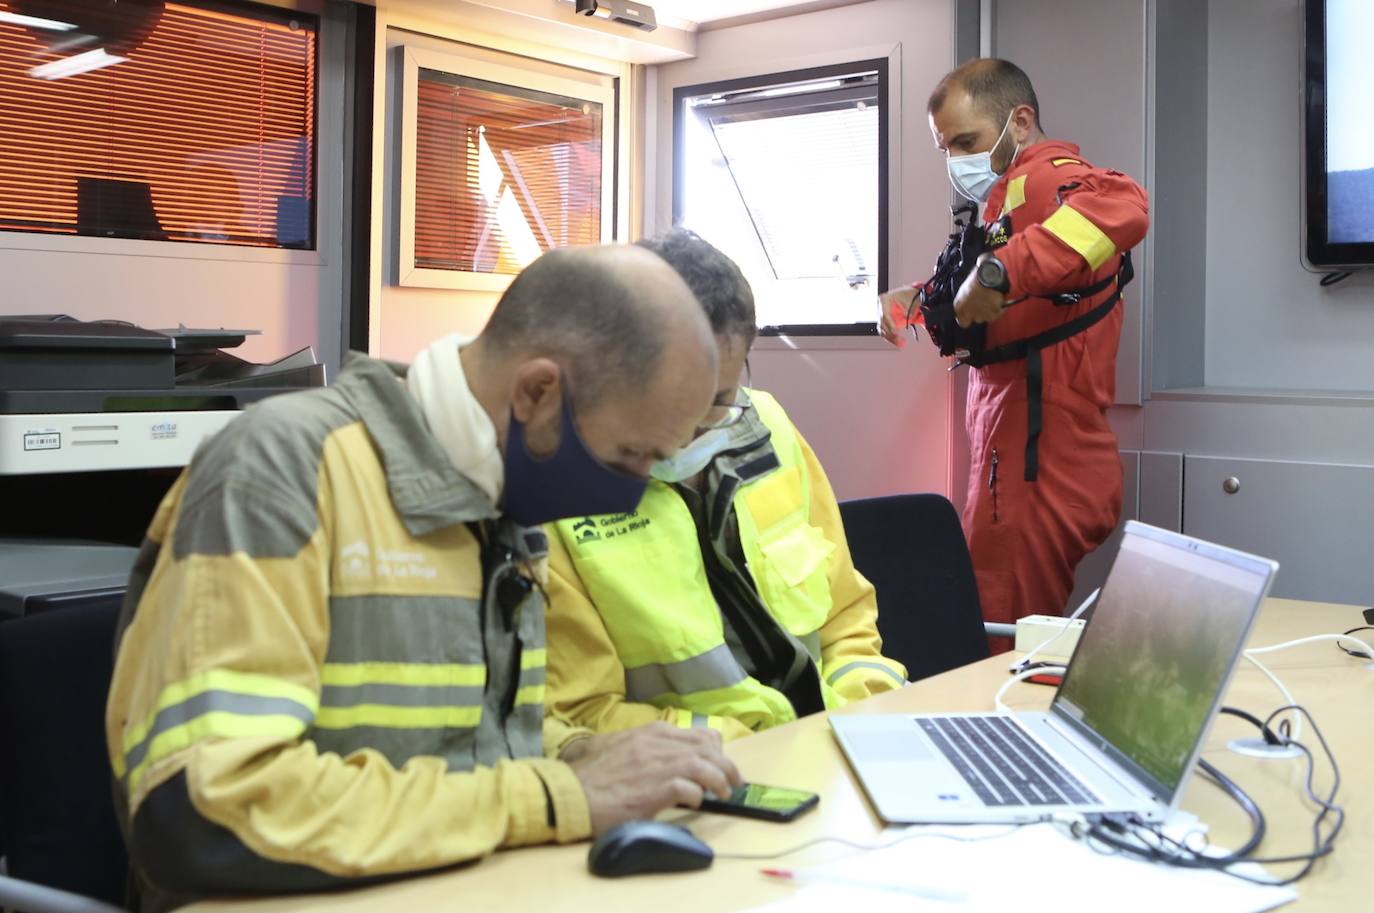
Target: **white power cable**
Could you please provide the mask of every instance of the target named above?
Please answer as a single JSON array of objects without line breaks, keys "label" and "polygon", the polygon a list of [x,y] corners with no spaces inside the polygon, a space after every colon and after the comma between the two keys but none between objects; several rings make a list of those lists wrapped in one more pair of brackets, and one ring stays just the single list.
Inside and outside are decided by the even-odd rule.
[{"label": "white power cable", "polygon": [[[1333,641],[1337,643],[1350,642],[1365,651],[1367,657],[1374,658],[1374,648],[1360,639],[1347,634],[1320,634],[1272,645],[1247,649],[1243,654],[1244,658],[1266,675],[1282,694],[1286,705],[1293,705],[1297,703],[1293,696],[1274,673],[1267,667],[1256,659],[1256,655],[1265,654],[1317,642]],[[1301,736],[1302,715],[1294,711],[1293,715],[1294,721],[1289,739],[1296,742]]]},{"label": "white power cable", "polygon": [[997,691],[994,698],[995,709],[1000,712],[1006,713],[1011,711],[1002,698],[1012,685],[1037,675],[1044,675],[1063,674],[1068,667],[1061,665],[1047,665],[1021,671],[1012,675]]},{"label": "white power cable", "polygon": [[1345,634],[1319,634],[1269,646],[1246,649],[1246,654],[1263,654],[1310,643],[1326,641],[1345,642],[1350,642],[1358,646],[1368,654],[1368,658],[1374,659],[1374,648],[1359,638]]},{"label": "white power cable", "polygon": [[1008,668],[1012,671],[1024,670],[1035,656],[1064,635],[1070,627],[1069,622],[1075,620],[1082,614],[1094,603],[1101,591],[1100,587],[1092,591],[1072,614],[1067,617],[1064,624],[1054,636],[1036,646],[1022,659],[1012,662]]},{"label": "white power cable", "polygon": [[[1297,703],[1293,696],[1275,674],[1265,665],[1250,654],[1254,651],[1247,650],[1243,654],[1244,658],[1266,675],[1284,697],[1285,705],[1293,705]],[[1301,735],[1301,727],[1302,715],[1293,711],[1294,722],[1289,737],[1289,741],[1297,741]]]}]

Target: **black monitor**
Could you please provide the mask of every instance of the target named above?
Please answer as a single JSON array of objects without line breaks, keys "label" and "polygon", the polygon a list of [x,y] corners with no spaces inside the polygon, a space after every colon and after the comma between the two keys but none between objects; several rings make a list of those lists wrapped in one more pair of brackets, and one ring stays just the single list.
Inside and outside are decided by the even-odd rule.
[{"label": "black monitor", "polygon": [[1374,266],[1374,96],[1368,89],[1374,82],[1374,58],[1367,46],[1369,34],[1374,33],[1374,4],[1366,0],[1304,0],[1305,29],[1303,75],[1304,163],[1303,260],[1310,269],[1325,271]]},{"label": "black monitor", "polygon": [[92,177],[77,177],[77,229],[79,234],[107,237],[153,240],[166,240],[167,236],[162,227],[155,211],[149,183]]}]

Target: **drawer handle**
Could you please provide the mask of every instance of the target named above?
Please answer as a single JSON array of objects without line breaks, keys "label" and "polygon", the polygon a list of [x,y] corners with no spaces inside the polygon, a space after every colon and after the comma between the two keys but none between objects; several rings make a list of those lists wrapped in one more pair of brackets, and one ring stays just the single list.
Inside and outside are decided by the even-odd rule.
[{"label": "drawer handle", "polygon": [[1237,493],[1240,488],[1240,480],[1233,476],[1225,479],[1222,484],[1223,491],[1229,495]]}]

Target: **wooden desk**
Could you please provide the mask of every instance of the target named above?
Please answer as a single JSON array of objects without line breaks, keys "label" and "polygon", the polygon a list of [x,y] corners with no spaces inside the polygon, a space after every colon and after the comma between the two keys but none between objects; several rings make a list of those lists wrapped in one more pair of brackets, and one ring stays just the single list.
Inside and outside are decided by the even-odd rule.
[{"label": "wooden desk", "polygon": [[[260,911],[333,911],[454,910],[515,911],[734,911],[785,898],[794,889],[759,876],[760,863],[719,859],[705,872],[605,880],[592,877],[586,869],[587,844],[504,851],[478,863],[443,873],[355,891],[244,901],[206,901],[187,908],[198,913],[256,913]],[[1366,910],[1374,845],[1374,766],[1367,757],[1374,745],[1374,671],[1328,641],[1263,657],[1301,703],[1313,711],[1339,762],[1343,778],[1339,799],[1348,816],[1334,853],[1298,886],[1301,899],[1284,910]],[[818,809],[789,825],[686,812],[664,816],[687,824],[719,853],[764,853],[791,847],[823,834],[868,842],[883,832],[834,741],[823,715],[816,715],[729,745],[729,752],[747,779],[816,791],[823,797]],[[1224,716],[1215,726],[1204,755],[1251,793],[1266,814],[1269,828],[1260,852],[1270,855],[1310,852],[1312,811],[1301,801],[1304,760],[1265,761],[1238,756],[1224,748],[1230,738],[1256,735],[1250,724]],[[1007,657],[995,657],[845,708],[842,712],[977,711],[991,709],[993,692],[1006,678]],[[1316,633],[1337,633],[1362,623],[1353,607],[1272,599],[1265,605],[1250,646],[1268,645]],[[1249,821],[1219,789],[1195,776],[1186,790],[1183,805],[1210,825],[1213,842],[1233,847],[1245,839]],[[1254,667],[1242,662],[1226,701],[1263,717],[1283,699]],[[1010,705],[1043,709],[1053,693],[1050,688],[1025,684],[1009,691]],[[831,843],[789,856],[780,865],[818,864],[852,851]],[[1327,771],[1319,765],[1318,792],[1330,787]]]}]

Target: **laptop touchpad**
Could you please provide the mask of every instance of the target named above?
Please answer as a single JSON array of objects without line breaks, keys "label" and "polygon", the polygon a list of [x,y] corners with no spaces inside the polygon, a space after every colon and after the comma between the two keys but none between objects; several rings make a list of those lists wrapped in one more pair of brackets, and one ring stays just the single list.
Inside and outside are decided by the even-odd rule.
[{"label": "laptop touchpad", "polygon": [[933,756],[929,744],[921,733],[913,728],[910,732],[895,729],[879,732],[865,732],[849,731],[845,736],[857,762],[918,762],[928,760]]}]

